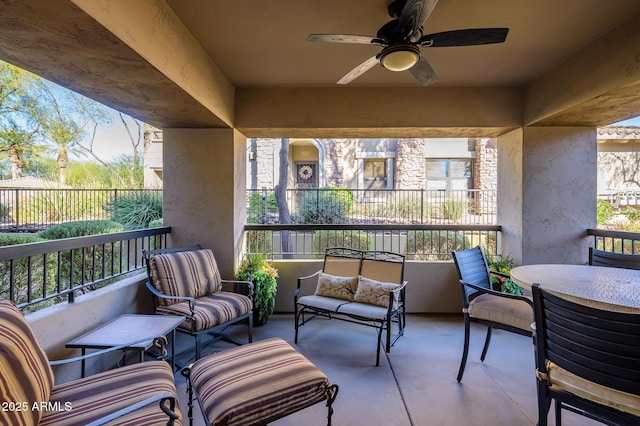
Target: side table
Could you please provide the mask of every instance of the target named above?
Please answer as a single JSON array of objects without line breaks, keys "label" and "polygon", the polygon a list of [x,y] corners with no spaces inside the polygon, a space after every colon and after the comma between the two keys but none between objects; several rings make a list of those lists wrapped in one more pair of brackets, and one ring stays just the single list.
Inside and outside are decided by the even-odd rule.
[{"label": "side table", "polygon": [[[124,348],[122,350],[137,350],[140,354],[140,362],[144,360],[144,352],[152,347],[155,338],[170,335],[171,349],[171,362],[172,368],[175,372],[175,330],[186,318],[179,316],[146,315],[136,314],[124,314],[72,340],[66,344],[66,348],[81,348],[84,356],[87,349],[102,349],[127,344],[127,342],[138,342]],[[81,360],[81,376],[85,377],[85,361]],[[149,340],[139,342],[148,336]]]}]

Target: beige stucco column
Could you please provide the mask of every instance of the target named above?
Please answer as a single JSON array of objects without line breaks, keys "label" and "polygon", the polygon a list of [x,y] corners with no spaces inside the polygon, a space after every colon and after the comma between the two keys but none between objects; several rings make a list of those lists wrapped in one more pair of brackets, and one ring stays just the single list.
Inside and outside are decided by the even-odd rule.
[{"label": "beige stucco column", "polygon": [[585,229],[596,227],[597,149],[597,133],[595,128],[579,127],[528,127],[510,132],[498,138],[498,223],[503,226],[502,241],[502,253],[512,257],[516,264],[551,263],[587,263],[589,240]]},{"label": "beige stucco column", "polygon": [[163,154],[165,160],[163,175],[164,186],[163,205],[164,224],[172,227],[170,246],[187,245],[198,243],[213,250],[223,278],[232,279],[241,252],[246,212],[246,137],[237,131],[232,129],[164,129]]}]

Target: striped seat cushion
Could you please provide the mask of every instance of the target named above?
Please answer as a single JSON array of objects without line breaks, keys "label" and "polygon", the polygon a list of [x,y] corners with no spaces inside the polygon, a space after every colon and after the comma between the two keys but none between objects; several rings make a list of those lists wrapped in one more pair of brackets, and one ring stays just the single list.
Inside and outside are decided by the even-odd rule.
[{"label": "striped seat cushion", "polygon": [[[153,256],[149,261],[151,282],[158,291],[169,296],[184,296],[198,298],[212,294],[221,290],[221,277],[213,253],[210,249],[196,250],[161,254]],[[159,304],[165,306],[182,302],[178,301],[159,298]]]},{"label": "striped seat cushion", "polygon": [[[50,425],[81,426],[121,409],[155,395],[160,392],[168,392],[177,398],[174,377],[169,364],[164,361],[149,361],[111,370],[81,379],[62,384],[53,388],[50,401],[62,407],[69,406],[70,410],[50,411],[45,411],[40,426]],[[107,423],[111,425],[152,426],[167,424],[168,416],[161,411],[157,402]],[[175,410],[179,414],[179,409],[177,403]],[[181,425],[181,418],[175,423]]]},{"label": "striped seat cushion", "polygon": [[[231,292],[221,291],[209,296],[198,298],[195,303],[193,320],[194,324],[193,330],[197,332],[219,325],[252,311],[253,306],[250,298],[246,296]],[[188,302],[183,302],[165,306],[158,306],[156,310],[156,314],[167,315],[182,315],[187,318],[179,327],[184,329],[191,330],[192,321],[191,317],[191,313]]]},{"label": "striped seat cushion", "polygon": [[329,379],[317,368],[282,339],[272,338],[228,350],[202,358],[193,364],[190,376],[195,391],[198,396],[202,411],[212,425],[243,425],[264,424],[326,399],[330,391]]},{"label": "striped seat cushion", "polygon": [[29,407],[10,407],[0,410],[0,425],[38,425],[43,414],[42,411],[32,409],[32,404],[38,404],[48,401],[54,381],[53,373],[49,365],[47,356],[37,341],[31,327],[22,314],[10,301],[2,300],[0,304],[0,401],[24,404],[28,403]]}]

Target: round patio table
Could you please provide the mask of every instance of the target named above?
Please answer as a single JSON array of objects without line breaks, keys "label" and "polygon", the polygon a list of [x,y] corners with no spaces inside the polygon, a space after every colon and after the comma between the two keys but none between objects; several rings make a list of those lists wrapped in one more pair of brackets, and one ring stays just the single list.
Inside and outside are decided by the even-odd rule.
[{"label": "round patio table", "polygon": [[585,305],[591,306],[610,311],[640,313],[640,270],[583,265],[551,264],[536,264],[516,267],[511,270],[511,279],[517,284],[526,289],[531,289],[533,283],[537,283],[544,289]]}]

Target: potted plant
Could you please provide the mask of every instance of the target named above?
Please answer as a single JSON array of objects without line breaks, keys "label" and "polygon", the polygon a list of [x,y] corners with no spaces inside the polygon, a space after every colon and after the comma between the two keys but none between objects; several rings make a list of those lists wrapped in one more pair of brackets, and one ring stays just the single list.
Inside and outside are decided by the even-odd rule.
[{"label": "potted plant", "polygon": [[501,291],[507,293],[518,295],[523,295],[523,289],[518,285],[512,281],[510,277],[508,277],[513,266],[513,260],[509,257],[501,258],[488,263],[489,268],[492,273],[491,276],[491,284],[500,283]]},{"label": "potted plant", "polygon": [[277,284],[278,272],[261,254],[250,254],[244,258],[236,275],[236,279],[241,280],[252,281],[254,285],[254,297],[253,320],[254,326],[260,326],[265,324],[274,309],[277,290]]}]

